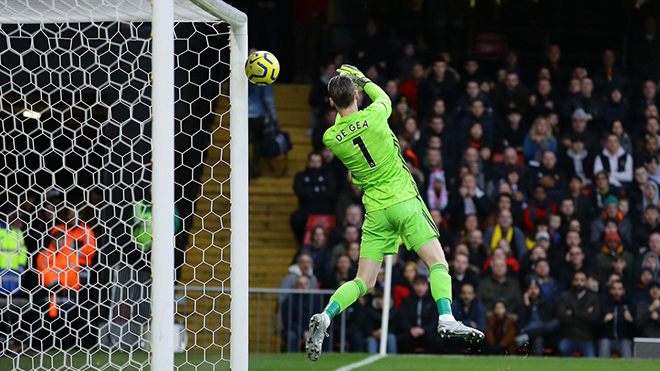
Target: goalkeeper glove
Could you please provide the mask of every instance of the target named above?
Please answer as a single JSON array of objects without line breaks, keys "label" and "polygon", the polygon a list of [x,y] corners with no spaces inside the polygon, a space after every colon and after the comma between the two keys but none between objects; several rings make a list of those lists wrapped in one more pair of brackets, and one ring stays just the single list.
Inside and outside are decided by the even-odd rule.
[{"label": "goalkeeper glove", "polygon": [[348,64],[344,64],[336,70],[340,75],[345,75],[351,79],[357,89],[361,91],[367,83],[372,81],[364,75],[361,71],[354,66]]}]

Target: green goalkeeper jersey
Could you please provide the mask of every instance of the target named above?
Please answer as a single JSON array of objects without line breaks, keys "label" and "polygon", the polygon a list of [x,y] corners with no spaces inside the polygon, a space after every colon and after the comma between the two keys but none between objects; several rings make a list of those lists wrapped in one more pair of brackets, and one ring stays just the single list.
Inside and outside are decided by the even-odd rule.
[{"label": "green goalkeeper jersey", "polygon": [[417,187],[402,156],[398,141],[396,137],[389,127],[387,120],[392,111],[390,99],[384,91],[374,83],[370,82],[365,85],[365,91],[374,102],[365,109],[344,117],[338,115],[335,124],[324,133],[323,142],[347,167],[351,171],[354,183],[364,192],[363,201],[367,212],[382,209],[414,197],[418,194]]}]

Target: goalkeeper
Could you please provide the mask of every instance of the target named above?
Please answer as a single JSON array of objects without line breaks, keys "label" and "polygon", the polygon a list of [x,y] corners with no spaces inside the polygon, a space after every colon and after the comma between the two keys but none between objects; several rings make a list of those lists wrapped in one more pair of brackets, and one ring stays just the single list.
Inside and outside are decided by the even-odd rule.
[{"label": "goalkeeper", "polygon": [[[341,286],[333,295],[323,312],[313,315],[310,321],[306,350],[309,360],[317,361],[320,356],[323,341],[332,319],[373,288],[384,256],[398,253],[399,236],[408,249],[415,251],[429,267],[431,292],[439,311],[438,333],[442,336],[460,337],[472,342],[483,339],[484,334],[455,320],[451,310],[451,280],[446,259],[438,239],[439,235],[437,227],[434,223],[402,156],[397,138],[389,128],[387,120],[391,113],[391,101],[384,91],[353,66],[345,64],[338,69],[339,74],[329,80],[328,87],[330,104],[337,109],[338,113],[335,124],[324,133],[323,142],[351,171],[354,183],[364,192],[363,201],[366,211],[357,277]],[[357,89],[365,91],[374,102],[365,109],[359,112],[357,106],[358,94]]]}]

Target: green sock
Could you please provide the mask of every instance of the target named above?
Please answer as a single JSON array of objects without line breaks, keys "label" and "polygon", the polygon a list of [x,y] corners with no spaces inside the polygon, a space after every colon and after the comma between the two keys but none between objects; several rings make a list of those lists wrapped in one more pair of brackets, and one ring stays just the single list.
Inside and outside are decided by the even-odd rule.
[{"label": "green sock", "polygon": [[448,265],[439,262],[430,267],[430,278],[431,292],[433,297],[436,302],[438,309],[439,315],[448,314],[452,314],[451,306],[452,296],[451,278],[448,272]]},{"label": "green sock", "polygon": [[367,293],[367,288],[364,282],[361,279],[357,278],[348,282],[347,282],[336,290],[325,309],[324,310],[331,320],[338,314],[342,312],[356,301]]}]

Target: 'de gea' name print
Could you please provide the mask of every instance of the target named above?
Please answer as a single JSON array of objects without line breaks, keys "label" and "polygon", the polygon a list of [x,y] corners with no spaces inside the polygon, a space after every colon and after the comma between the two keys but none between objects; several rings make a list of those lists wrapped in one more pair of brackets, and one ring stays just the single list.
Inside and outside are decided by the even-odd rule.
[{"label": "'de gea' name print", "polygon": [[[368,128],[369,126],[366,120],[361,124],[359,121],[354,124],[349,124],[348,127],[349,132],[355,132],[362,129]],[[343,128],[335,137],[338,142],[342,142],[342,140],[346,138],[348,134],[346,132]]]}]

